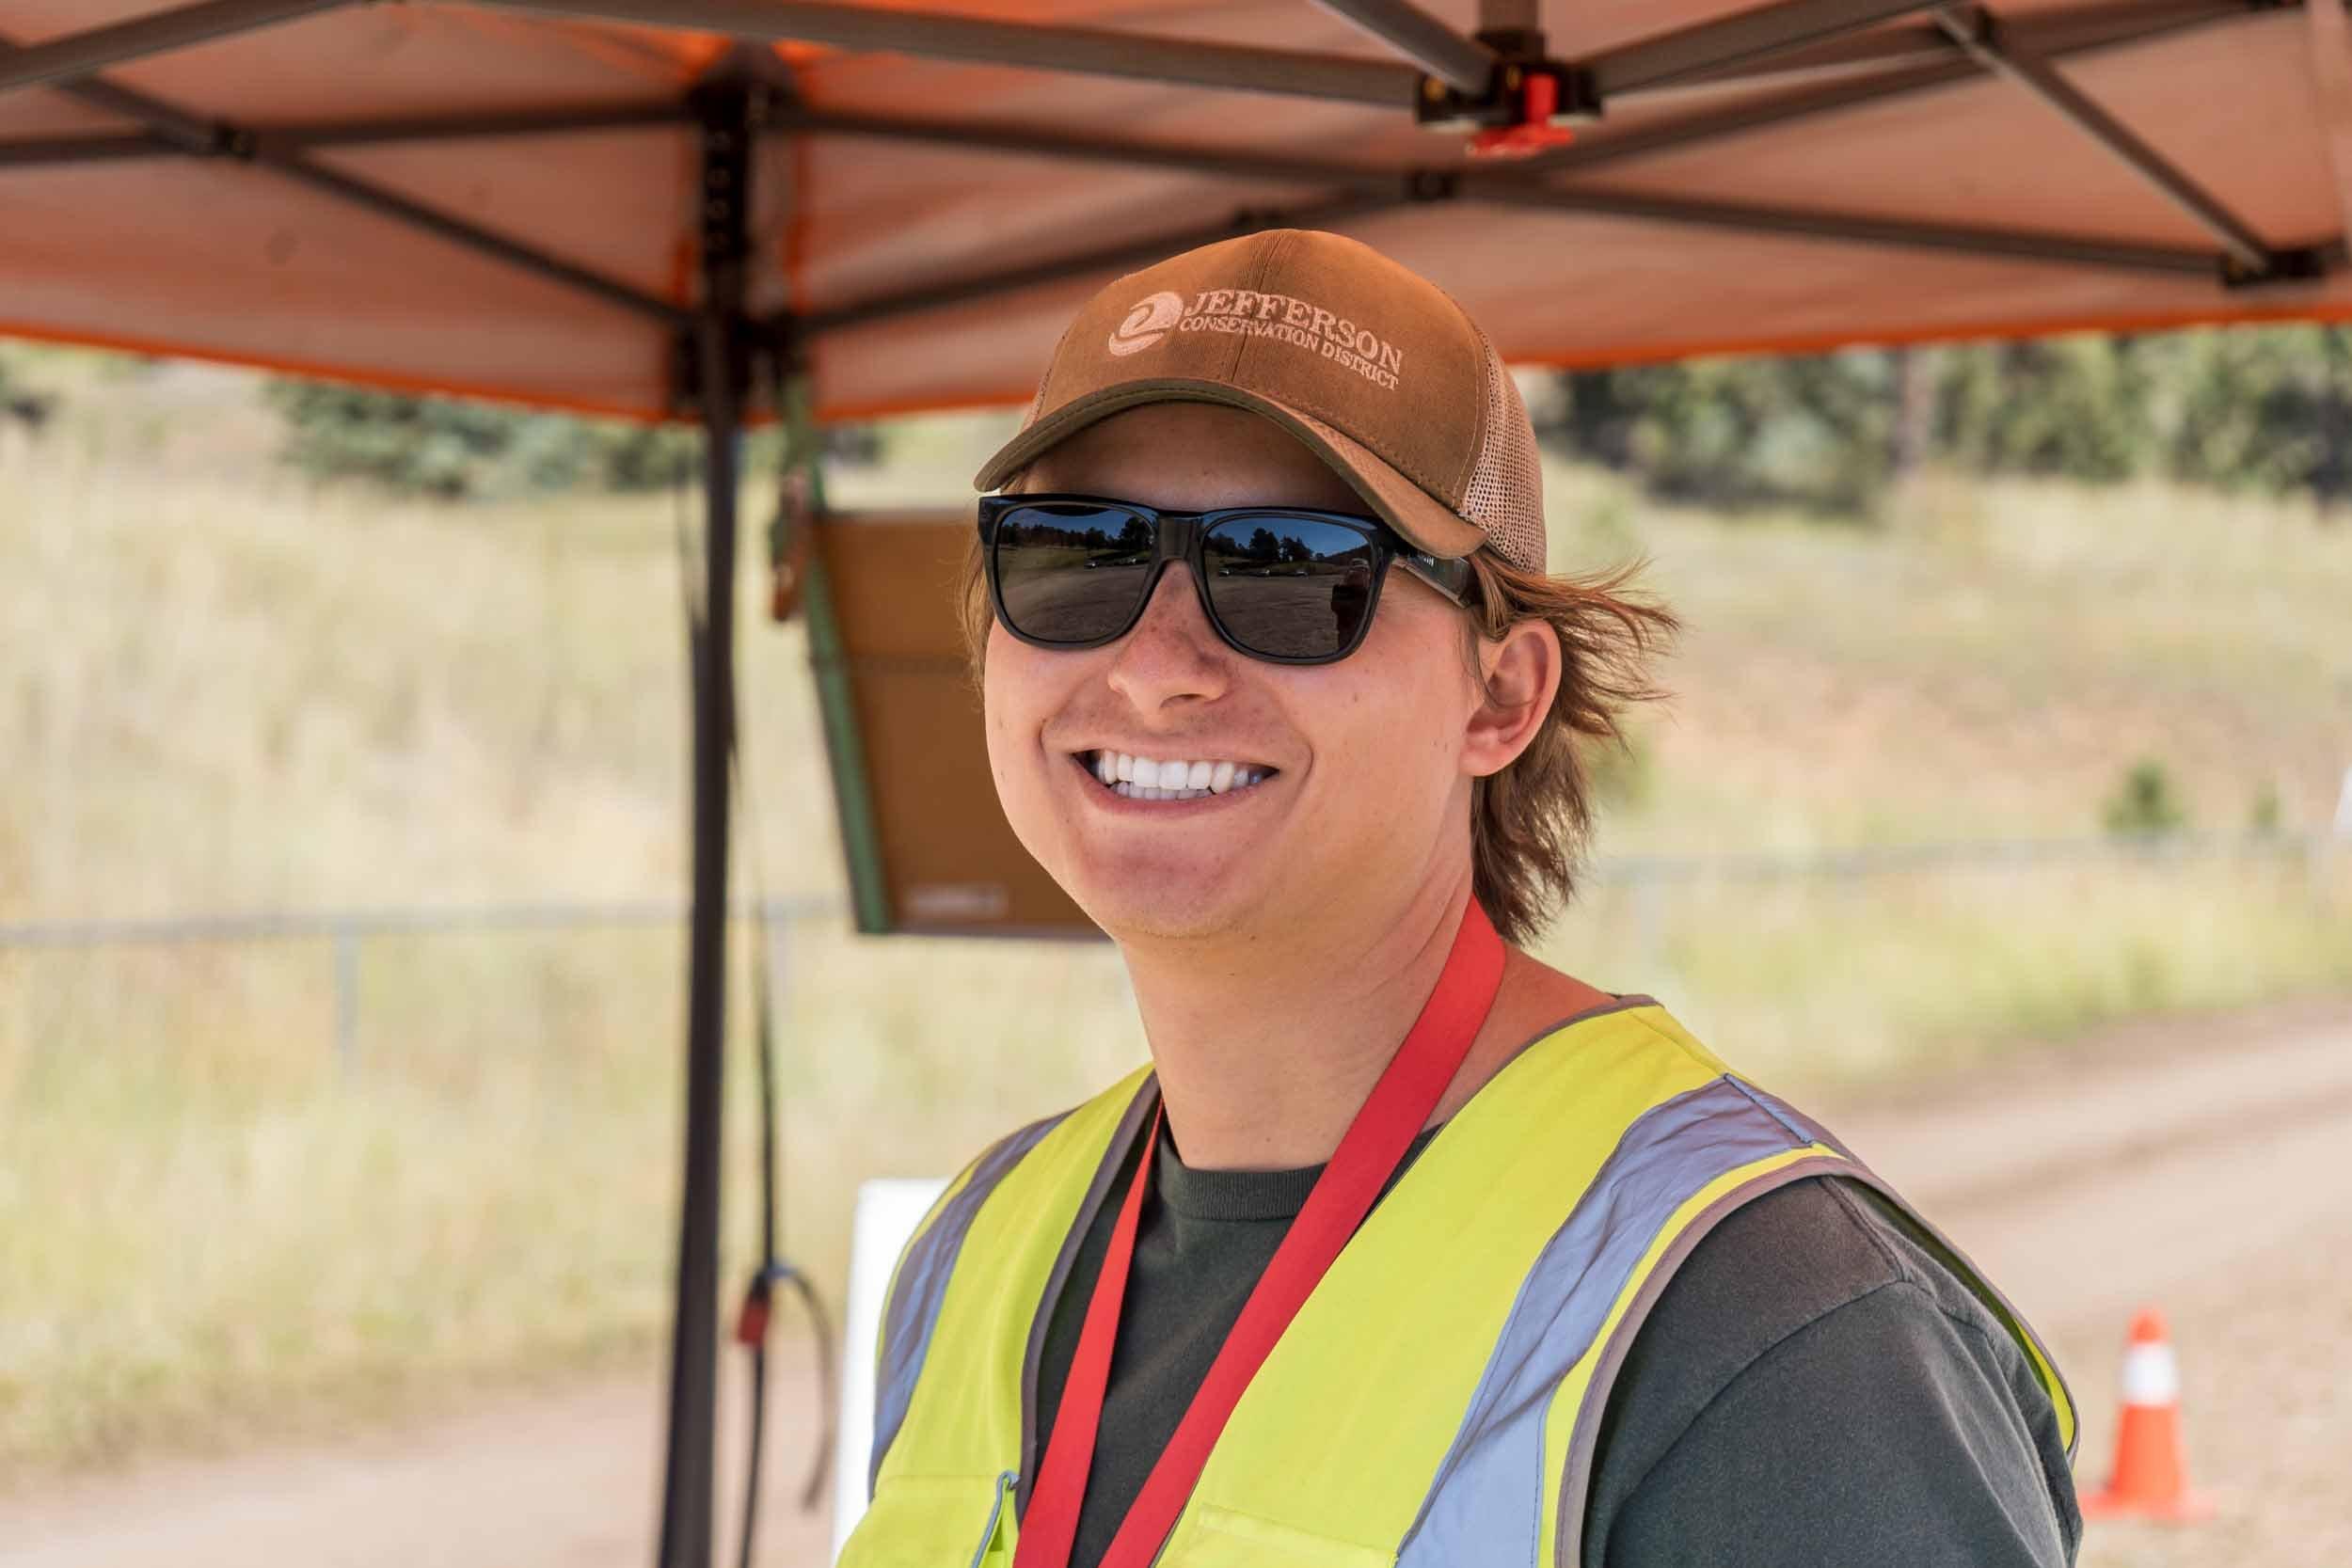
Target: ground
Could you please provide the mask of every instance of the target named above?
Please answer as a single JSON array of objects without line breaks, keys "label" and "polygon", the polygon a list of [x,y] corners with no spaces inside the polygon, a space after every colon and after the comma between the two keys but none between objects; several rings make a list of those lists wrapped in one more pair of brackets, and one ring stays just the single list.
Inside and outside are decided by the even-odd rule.
[{"label": "ground", "polygon": [[[2183,1370],[2191,1480],[2219,1504],[2216,1520],[2194,1529],[2095,1522],[2086,1535],[2081,1568],[2163,1568],[2352,1561],[2352,1523],[2341,1504],[2342,1455],[2352,1448],[2352,1184],[2343,1180],[2343,1150],[2352,1131],[2352,1006],[2332,1002],[2124,1027],[2053,1056],[2028,1056],[1888,1097],[1817,1107],[1848,1143],[1931,1215],[2045,1332],[2086,1415],[2077,1476],[2090,1491],[2108,1470],[2123,1331],[2136,1309],[2155,1304],[2169,1315]],[[0,1568],[243,1568],[254,1562],[324,1568],[637,1568],[650,1560],[659,1473],[660,1370],[651,1367],[322,1446],[163,1464],[59,1483],[0,1502]],[[822,1560],[826,1520],[794,1506],[811,1446],[813,1383],[790,1344],[777,1388],[759,1561],[780,1567]],[[737,1471],[723,1471],[722,1551],[731,1562]],[[741,1412],[723,1411],[723,1448],[734,1458]],[[740,1370],[729,1363],[726,1394],[739,1399]]]}]

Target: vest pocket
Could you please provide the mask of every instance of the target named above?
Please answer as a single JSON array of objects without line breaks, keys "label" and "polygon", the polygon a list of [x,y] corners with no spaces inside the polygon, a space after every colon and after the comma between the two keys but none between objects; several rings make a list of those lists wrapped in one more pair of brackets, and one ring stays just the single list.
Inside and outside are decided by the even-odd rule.
[{"label": "vest pocket", "polygon": [[1179,1523],[1155,1568],[1393,1568],[1395,1553],[1318,1535],[1288,1525],[1209,1504],[1196,1503]]},{"label": "vest pocket", "polygon": [[958,1477],[903,1476],[885,1478],[843,1548],[836,1568],[1004,1568],[1011,1562],[1014,1532],[1009,1516],[1012,1472],[993,1476]]}]

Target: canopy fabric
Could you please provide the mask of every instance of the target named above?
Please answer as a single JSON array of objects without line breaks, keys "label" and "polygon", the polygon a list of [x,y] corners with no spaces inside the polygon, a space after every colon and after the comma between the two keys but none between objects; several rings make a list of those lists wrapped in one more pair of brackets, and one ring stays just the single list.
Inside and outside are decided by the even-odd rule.
[{"label": "canopy fabric", "polygon": [[[679,330],[692,303],[699,165],[687,92],[734,40],[562,13],[718,20],[753,43],[776,91],[758,151],[750,304],[803,346],[821,420],[1025,400],[1073,303],[1149,258],[1247,227],[1288,222],[1351,232],[1447,287],[1515,361],[1589,365],[1718,352],[2352,313],[2344,250],[2346,173],[2334,139],[2352,94],[2341,0],[2285,6],[2189,0],[2002,0],[1988,10],[1816,0],[1759,7],[1704,0],[1555,0],[1537,8],[1551,57],[1597,65],[1603,112],[1567,149],[1517,163],[1470,158],[1463,135],[1418,128],[1409,110],[1419,67],[1341,13],[1302,0],[1153,6],[1130,0],[963,0],[937,15],[1131,36],[1143,71],[1164,40],[1315,60],[1315,93],[1239,90],[1125,74],[834,47],[863,15],[931,34],[908,7],[728,0],[265,5],[213,0],[215,37],[79,73],[24,69],[90,32],[168,14],[150,0],[0,0],[0,333],[225,359],[364,382],[657,419],[676,408]],[[1990,13],[1998,48],[2042,62],[2281,261],[2273,278],[2225,286],[2226,240],[2083,125],[1964,43]],[[1721,40],[1726,22],[1761,21],[1794,46],[1660,77],[1658,40]],[[1479,25],[1474,0],[1422,8],[1460,34]],[[946,28],[942,53],[976,52]]]}]

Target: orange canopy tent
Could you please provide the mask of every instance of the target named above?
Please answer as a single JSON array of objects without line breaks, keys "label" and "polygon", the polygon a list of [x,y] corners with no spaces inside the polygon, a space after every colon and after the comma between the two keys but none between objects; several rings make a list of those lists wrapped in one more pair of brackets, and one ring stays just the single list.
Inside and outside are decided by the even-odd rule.
[{"label": "orange canopy tent", "polygon": [[[344,0],[0,0],[0,333],[227,360],[381,386],[702,424],[710,437],[704,631],[698,640],[686,1164],[661,1564],[710,1558],[721,1006],[738,431],[777,395],[820,421],[1027,398],[1066,314],[1116,273],[1194,244],[1268,225],[1343,230],[1448,288],[1512,360],[1563,365],[1985,335],[2352,315],[2352,41],[2342,0],[1998,0],[1991,6],[1886,0],[960,0],[950,11],[875,0],[501,0],[492,6]],[[862,927],[1056,927],[1073,918],[995,821],[955,824],[977,740],[944,607],[917,616],[881,576],[906,553],[847,525],[818,530],[806,604]],[[946,523],[923,547],[961,551],[960,524]]]}]

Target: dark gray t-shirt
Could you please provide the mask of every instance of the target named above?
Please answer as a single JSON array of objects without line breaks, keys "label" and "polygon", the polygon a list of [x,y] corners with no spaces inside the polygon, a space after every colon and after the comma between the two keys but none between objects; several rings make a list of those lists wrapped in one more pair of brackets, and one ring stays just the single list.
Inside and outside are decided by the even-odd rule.
[{"label": "dark gray t-shirt", "polygon": [[[1741,1205],[1692,1250],[1635,1338],[1604,1411],[1588,1502],[1582,1568],[1797,1568],[1899,1562],[1906,1568],[2053,1568],[2074,1561],[2081,1522],[2053,1406],[2016,1344],[1904,1215],[1856,1183],[1813,1177]],[[1165,1132],[1142,1219],[1072,1568],[1094,1568],[1322,1167],[1273,1172],[1195,1171],[1183,1164]],[[1128,1176],[1123,1171],[1083,1241],[1041,1347],[1036,1424],[1042,1452]],[[1402,1171],[1436,1133],[1417,1138]]]}]

